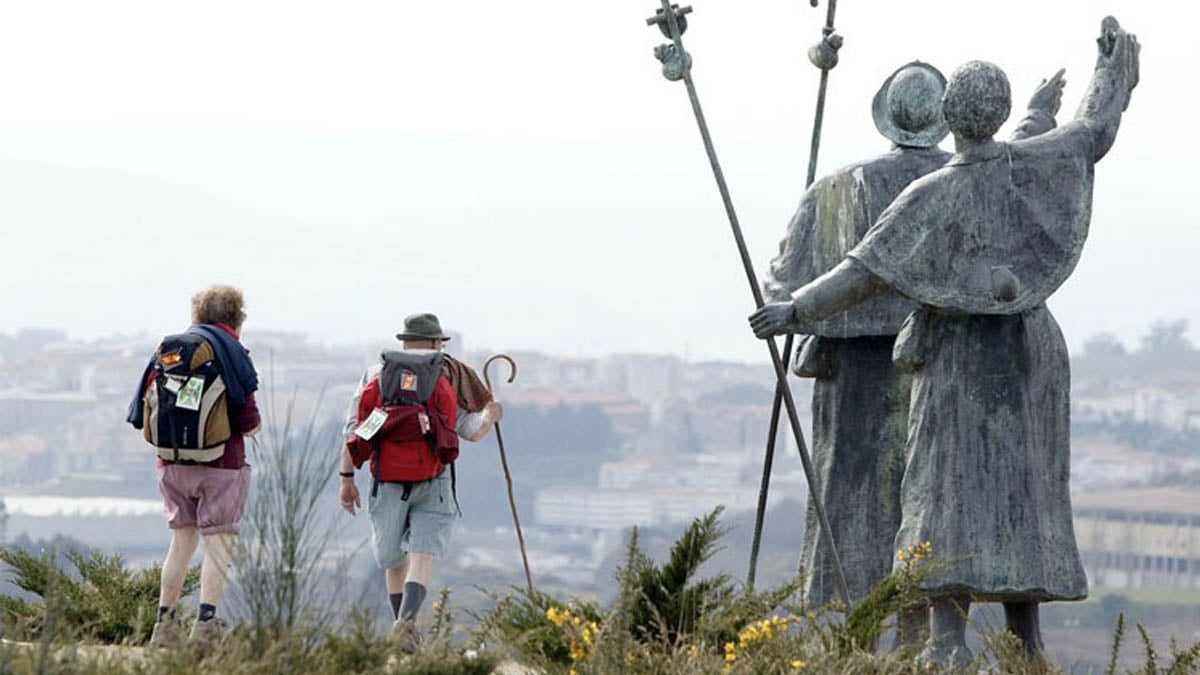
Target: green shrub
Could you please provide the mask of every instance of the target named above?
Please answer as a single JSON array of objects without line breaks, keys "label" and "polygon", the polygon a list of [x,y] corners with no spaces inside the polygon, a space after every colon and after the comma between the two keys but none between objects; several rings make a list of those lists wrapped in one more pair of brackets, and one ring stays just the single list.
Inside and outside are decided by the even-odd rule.
[{"label": "green shrub", "polygon": [[[0,561],[7,566],[13,583],[24,591],[37,597],[36,602],[0,595],[1,624],[13,636],[52,639],[75,637],[111,644],[126,642],[139,643],[147,639],[156,619],[161,570],[157,565],[141,570],[129,570],[121,555],[71,549],[59,556],[52,552],[36,555],[16,547],[0,547]],[[184,595],[193,592],[199,584],[199,566],[190,569],[184,584]]]}]

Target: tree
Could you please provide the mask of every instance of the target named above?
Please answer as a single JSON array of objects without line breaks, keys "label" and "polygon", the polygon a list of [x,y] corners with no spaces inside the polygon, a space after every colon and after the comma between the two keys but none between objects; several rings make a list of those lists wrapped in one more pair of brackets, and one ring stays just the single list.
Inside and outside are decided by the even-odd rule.
[{"label": "tree", "polygon": [[1084,341],[1083,348],[1083,356],[1088,357],[1123,357],[1127,355],[1127,351],[1124,345],[1118,340],[1116,336],[1108,332],[1102,332],[1091,337]]},{"label": "tree", "polygon": [[1188,322],[1185,318],[1169,321],[1157,321],[1152,324],[1147,335],[1142,338],[1140,351],[1145,354],[1154,355],[1176,355],[1190,353],[1193,349],[1192,345],[1186,336],[1188,329]]}]

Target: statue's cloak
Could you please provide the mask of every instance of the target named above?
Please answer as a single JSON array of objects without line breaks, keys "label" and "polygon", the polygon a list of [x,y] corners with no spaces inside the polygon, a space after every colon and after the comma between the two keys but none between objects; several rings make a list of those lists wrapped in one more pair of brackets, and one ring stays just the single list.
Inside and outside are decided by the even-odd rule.
[{"label": "statue's cloak", "polygon": [[974,314],[1016,314],[1042,304],[1068,278],[1078,262],[1089,228],[1094,172],[1093,138],[1081,123],[1073,122],[1053,131],[1025,140],[989,143],[955,155],[946,166],[915,181],[896,198],[850,254],[901,294],[922,304],[950,311]]},{"label": "statue's cloak", "polygon": [[[791,293],[834,268],[863,237],[896,196],[914,180],[943,166],[952,155],[936,148],[898,148],[886,154],[842,168],[816,182],[806,190],[779,246],[779,253],[772,261],[763,285],[767,299],[777,301],[790,300]],[[799,333],[835,338],[896,335],[906,316],[917,308],[915,303],[890,291],[835,317],[797,327]]]}]

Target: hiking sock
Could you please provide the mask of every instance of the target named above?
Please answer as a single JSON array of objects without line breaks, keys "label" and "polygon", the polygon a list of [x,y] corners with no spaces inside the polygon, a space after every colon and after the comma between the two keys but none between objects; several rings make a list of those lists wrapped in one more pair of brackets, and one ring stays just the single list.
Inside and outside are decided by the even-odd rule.
[{"label": "hiking sock", "polygon": [[211,604],[201,603],[199,606],[199,612],[198,621],[208,621],[215,618],[216,610],[216,606]]},{"label": "hiking sock", "polygon": [[158,611],[158,619],[159,623],[165,619],[175,619],[175,609],[172,607],[159,606]]},{"label": "hiking sock", "polygon": [[404,596],[403,592],[399,593],[389,593],[389,599],[394,619],[399,618],[401,604]]},{"label": "hiking sock", "polygon": [[405,583],[402,602],[399,609],[399,614],[398,618],[408,621],[415,621],[420,608],[426,596],[426,589],[424,585],[410,581]]}]

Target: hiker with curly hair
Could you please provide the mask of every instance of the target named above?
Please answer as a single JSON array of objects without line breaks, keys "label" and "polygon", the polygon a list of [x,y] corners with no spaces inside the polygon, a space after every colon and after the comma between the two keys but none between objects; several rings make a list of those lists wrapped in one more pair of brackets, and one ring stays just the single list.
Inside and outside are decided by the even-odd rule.
[{"label": "hiker with curly hair", "polygon": [[256,371],[239,337],[246,315],[241,291],[230,286],[218,285],[199,291],[192,299],[191,326],[182,334],[165,336],[149,363],[131,403],[127,421],[142,431],[146,440],[158,448],[158,484],[172,538],[162,569],[158,615],[149,644],[162,647],[183,641],[185,632],[176,611],[190,562],[201,540],[204,544],[198,614],[186,639],[191,643],[210,649],[220,637],[220,625],[215,614],[226,583],[252,475],[245,458],[245,436],[256,434],[261,421],[254,395],[258,383]]}]

